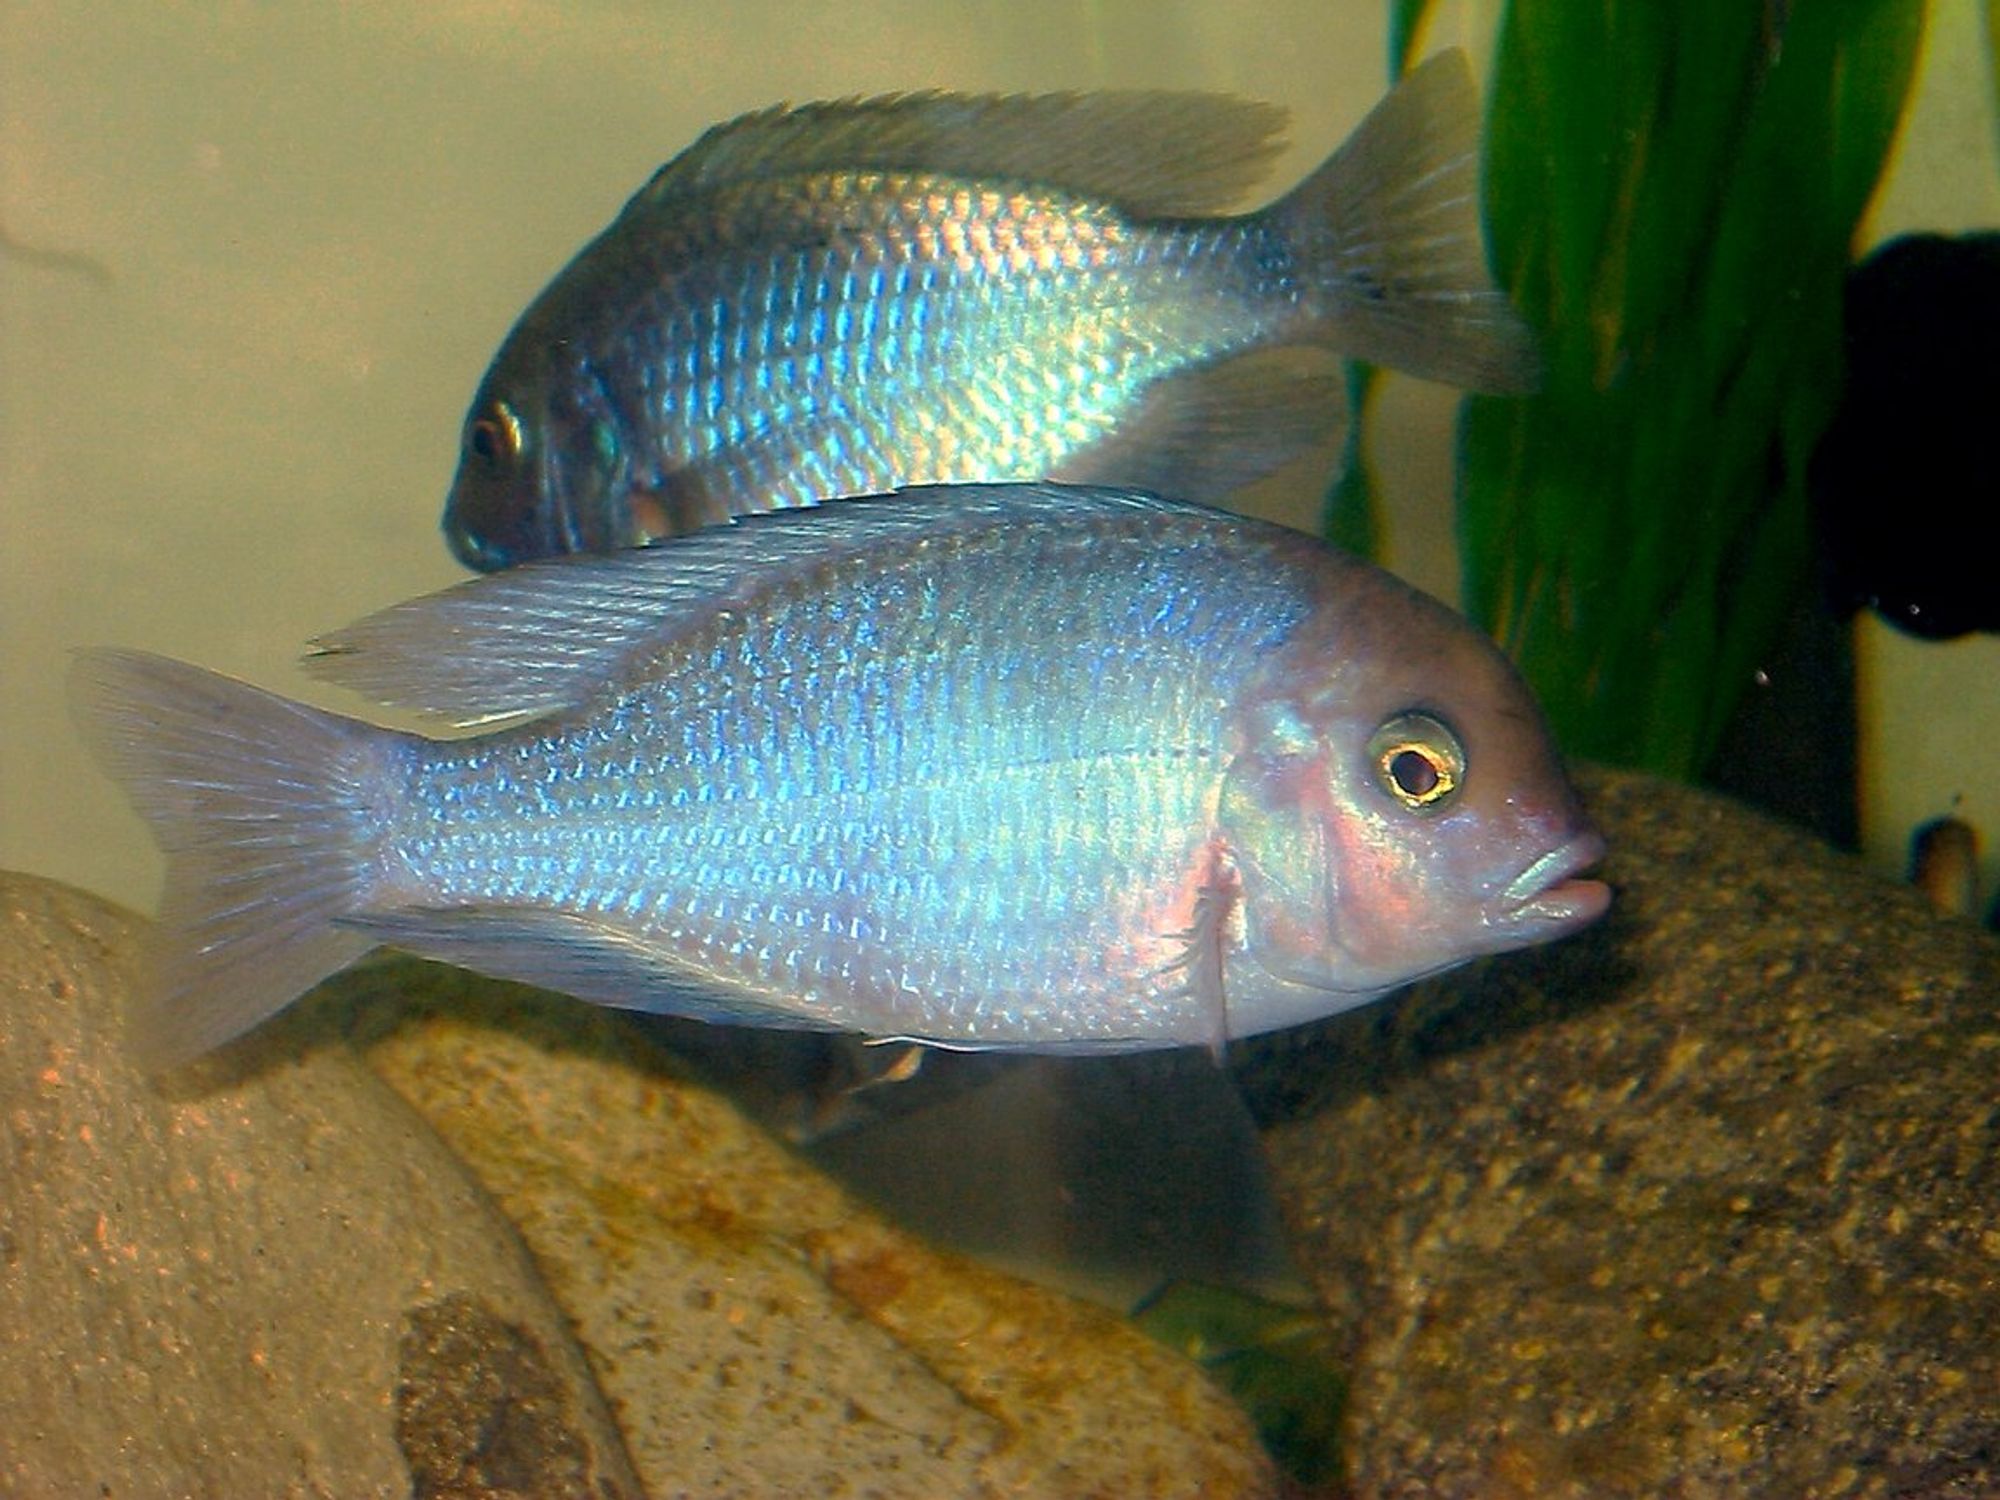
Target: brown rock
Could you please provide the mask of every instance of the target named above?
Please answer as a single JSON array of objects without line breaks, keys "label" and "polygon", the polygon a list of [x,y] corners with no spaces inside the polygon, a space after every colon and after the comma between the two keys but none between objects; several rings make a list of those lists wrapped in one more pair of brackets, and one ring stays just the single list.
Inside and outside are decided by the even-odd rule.
[{"label": "brown rock", "polygon": [[685,1080],[620,1017],[579,1003],[411,961],[363,968],[339,982],[372,1040],[367,1057],[475,1168],[522,1232],[586,1345],[650,1492],[861,1496],[1229,1496],[1270,1494],[1274,1476],[1244,1416],[1191,1365],[1103,1311],[947,1256],[884,1224],[706,1090]]},{"label": "brown rock", "polygon": [[[28,1496],[282,1495],[637,1496],[638,1488],[582,1360],[509,1227],[432,1132],[342,1046],[305,1047],[284,1027],[229,1060],[155,1088],[124,1061],[116,1015],[144,925],[90,897],[29,877],[0,875],[0,1405],[0,1494]],[[472,1331],[456,1340],[439,1336],[443,1324]]]},{"label": "brown rock", "polygon": [[1613,918],[1578,940],[1470,969],[1374,1015],[1359,1014],[1266,1054],[1253,1078],[1261,1105],[1288,1118],[1268,1136],[1310,1274],[1353,1331],[1350,1453],[1359,1497],[1993,1496],[2000,1482],[2000,944],[1816,843],[1715,798],[1641,777],[1599,777],[1590,786],[1612,849]]}]

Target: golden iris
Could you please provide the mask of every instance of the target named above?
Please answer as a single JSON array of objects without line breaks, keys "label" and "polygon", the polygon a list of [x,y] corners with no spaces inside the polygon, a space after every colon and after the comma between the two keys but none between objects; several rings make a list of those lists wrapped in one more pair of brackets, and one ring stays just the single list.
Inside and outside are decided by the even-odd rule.
[{"label": "golden iris", "polygon": [[523,432],[518,416],[506,401],[494,401],[468,425],[466,448],[489,466],[500,469],[517,461],[523,446]]},{"label": "golden iris", "polygon": [[1416,812],[1433,812],[1448,804],[1457,792],[1465,772],[1464,747],[1454,732],[1440,720],[1423,712],[1405,712],[1385,721],[1375,732],[1369,743],[1369,760],[1382,787],[1403,806]]}]

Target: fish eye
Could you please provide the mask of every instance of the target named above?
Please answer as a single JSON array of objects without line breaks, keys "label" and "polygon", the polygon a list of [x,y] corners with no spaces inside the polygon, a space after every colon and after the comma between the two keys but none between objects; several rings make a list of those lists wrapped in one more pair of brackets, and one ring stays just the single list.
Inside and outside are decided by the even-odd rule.
[{"label": "fish eye", "polygon": [[468,424],[465,443],[467,449],[485,464],[495,468],[510,465],[519,458],[522,448],[522,428],[518,416],[505,401],[494,401]]},{"label": "fish eye", "polygon": [[1369,761],[1380,784],[1399,804],[1414,812],[1434,812],[1451,802],[1466,772],[1463,744],[1447,725],[1425,712],[1406,712],[1390,718],[1376,730],[1368,745]]}]

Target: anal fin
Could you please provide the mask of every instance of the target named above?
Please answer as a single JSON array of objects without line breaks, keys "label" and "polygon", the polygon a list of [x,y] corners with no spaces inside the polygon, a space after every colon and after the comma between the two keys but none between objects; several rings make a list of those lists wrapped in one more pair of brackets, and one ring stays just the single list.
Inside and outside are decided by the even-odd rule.
[{"label": "anal fin", "polygon": [[1348,419],[1344,375],[1322,351],[1283,347],[1203,363],[1160,379],[1144,391],[1138,409],[1113,432],[1064,463],[1052,477],[1066,483],[1113,483],[1206,503],[1217,503],[1318,446],[1337,448],[1344,436]]},{"label": "anal fin", "polygon": [[757,996],[740,984],[704,973],[695,965],[680,961],[617,926],[574,913],[524,906],[401,907],[343,917],[338,924],[383,944],[500,978],[554,990],[602,1005],[744,1025],[829,1029],[826,1024]]}]

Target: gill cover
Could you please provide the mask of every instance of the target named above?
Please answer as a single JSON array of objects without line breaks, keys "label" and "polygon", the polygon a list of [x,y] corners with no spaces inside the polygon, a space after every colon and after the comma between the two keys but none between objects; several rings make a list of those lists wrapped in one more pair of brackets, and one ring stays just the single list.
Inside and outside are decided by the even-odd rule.
[{"label": "gill cover", "polygon": [[1341,988],[1331,915],[1335,894],[1327,885],[1331,867],[1325,804],[1329,777],[1326,748],[1290,704],[1263,705],[1250,716],[1245,743],[1224,776],[1218,804],[1218,821],[1243,883],[1244,955],[1269,977],[1318,989]]},{"label": "gill cover", "polygon": [[1472,777],[1464,742],[1440,714],[1414,705],[1358,719],[1318,697],[1303,708],[1292,700],[1264,705],[1252,714],[1245,747],[1225,777],[1220,800],[1221,822],[1243,878],[1244,956],[1273,981],[1369,996],[1454,963],[1480,950],[1480,892],[1464,867],[1479,840],[1458,812]]}]

